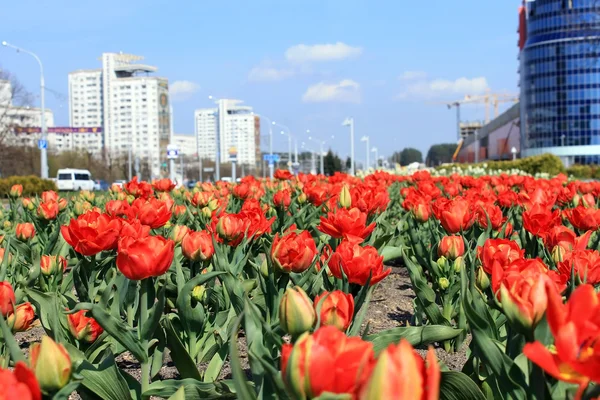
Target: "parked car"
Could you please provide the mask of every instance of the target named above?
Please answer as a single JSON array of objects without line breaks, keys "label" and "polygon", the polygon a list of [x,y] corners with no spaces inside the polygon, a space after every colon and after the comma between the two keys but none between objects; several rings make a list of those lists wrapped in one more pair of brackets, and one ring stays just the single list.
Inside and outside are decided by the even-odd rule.
[{"label": "parked car", "polygon": [[94,190],[94,182],[91,177],[91,173],[87,170],[79,169],[59,169],[57,175],[57,186],[58,190],[63,191]]},{"label": "parked car", "polygon": [[196,188],[197,181],[190,180],[192,181],[188,181],[186,185],[189,190],[190,188],[190,190],[194,188],[195,186]]},{"label": "parked car", "polygon": [[99,191],[106,191],[108,190],[110,186],[109,185],[106,181],[102,180],[96,180],[94,186],[94,190]]}]

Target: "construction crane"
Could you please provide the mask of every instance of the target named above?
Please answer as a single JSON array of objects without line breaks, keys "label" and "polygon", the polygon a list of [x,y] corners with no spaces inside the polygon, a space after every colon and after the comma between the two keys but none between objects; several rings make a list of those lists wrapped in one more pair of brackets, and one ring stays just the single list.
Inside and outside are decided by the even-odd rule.
[{"label": "construction crane", "polygon": [[514,102],[515,103],[519,101],[519,96],[511,94],[503,93],[490,93],[488,89],[487,94],[474,96],[470,95],[466,95],[463,102],[467,102],[473,104],[481,103],[485,104],[485,122],[486,124],[490,122],[490,104],[492,104],[494,108],[494,118],[497,118],[499,114],[499,104],[504,103]]}]

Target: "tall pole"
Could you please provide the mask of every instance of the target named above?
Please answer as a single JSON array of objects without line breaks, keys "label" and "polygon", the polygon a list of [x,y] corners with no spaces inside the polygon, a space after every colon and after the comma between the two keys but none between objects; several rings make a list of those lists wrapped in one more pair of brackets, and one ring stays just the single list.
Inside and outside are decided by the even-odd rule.
[{"label": "tall pole", "polygon": [[272,123],[269,123],[269,149],[271,160],[270,158],[269,165],[269,174],[271,181],[273,178],[274,171],[273,150],[273,140]]},{"label": "tall pole", "polygon": [[215,166],[215,181],[220,181],[220,161],[221,163],[220,154],[220,141],[223,127],[225,119],[225,115],[223,113],[222,98],[217,101],[218,105],[218,128],[216,134],[216,138],[215,143],[216,143]]},{"label": "tall pole", "polygon": [[365,137],[366,145],[366,168],[364,169],[368,170],[371,166],[370,165],[370,137],[368,136]]},{"label": "tall pole", "polygon": [[350,120],[351,140],[351,171],[350,169],[351,175],[355,175],[355,163],[354,142],[354,120],[352,117]]},{"label": "tall pole", "polygon": [[474,133],[475,143],[475,153],[474,162],[477,163],[478,163],[479,149],[478,132],[479,131],[475,131]]},{"label": "tall pole", "polygon": [[315,157],[315,156],[314,152],[311,152],[311,174],[316,174]]},{"label": "tall pole", "polygon": [[288,154],[289,166],[289,170],[292,171],[292,138],[290,134],[288,134]]},{"label": "tall pole", "polygon": [[321,142],[320,147],[320,174],[323,175],[324,175],[324,153],[323,155],[324,150],[323,148],[324,142]]},{"label": "tall pole", "polygon": [[295,143],[295,164],[298,164],[298,142],[296,138]]},{"label": "tall pole", "polygon": [[460,119],[460,103],[456,103],[457,117],[457,140],[460,140],[461,138]]},{"label": "tall pole", "polygon": [[48,172],[47,149],[48,144],[45,109],[45,85],[43,65],[39,57],[35,53],[18,47],[3,41],[2,44],[3,46],[15,49],[16,51],[31,55],[38,62],[40,69],[40,102],[41,116],[40,120],[41,124],[41,139],[44,143],[44,145],[38,144],[40,148],[40,157],[41,169],[40,174],[42,179],[48,179]]}]

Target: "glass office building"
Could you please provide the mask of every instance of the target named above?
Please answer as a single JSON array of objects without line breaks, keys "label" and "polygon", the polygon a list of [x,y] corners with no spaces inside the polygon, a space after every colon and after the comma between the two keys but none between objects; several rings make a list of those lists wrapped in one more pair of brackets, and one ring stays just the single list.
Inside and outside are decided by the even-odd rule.
[{"label": "glass office building", "polygon": [[520,44],[521,128],[522,156],[550,153],[560,156],[566,165],[596,163],[600,162],[600,0],[536,0],[527,2],[520,10]]}]

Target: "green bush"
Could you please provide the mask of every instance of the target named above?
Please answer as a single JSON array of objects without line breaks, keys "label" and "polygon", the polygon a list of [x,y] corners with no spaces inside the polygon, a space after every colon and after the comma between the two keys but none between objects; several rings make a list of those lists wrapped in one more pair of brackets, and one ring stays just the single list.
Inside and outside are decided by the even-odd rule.
[{"label": "green bush", "polygon": [[[453,166],[458,167],[465,168],[469,165],[483,167],[485,164],[489,170],[500,170],[507,171],[517,169],[532,175],[540,173],[546,173],[552,175],[556,175],[560,173],[565,173],[566,171],[559,157],[551,154],[543,154],[543,155],[527,157],[515,160],[507,161],[490,161],[474,164],[453,164]],[[437,167],[447,169],[448,165]]]},{"label": "green bush", "polygon": [[567,174],[572,177],[580,179],[589,179],[593,177],[598,174],[598,169],[588,165],[573,165],[567,169]]},{"label": "green bush", "polygon": [[13,176],[0,179],[0,197],[7,197],[11,188],[14,184],[21,184],[23,187],[23,195],[26,196],[40,195],[42,192],[50,190],[58,190],[54,182],[50,180],[44,180],[36,176]]}]

